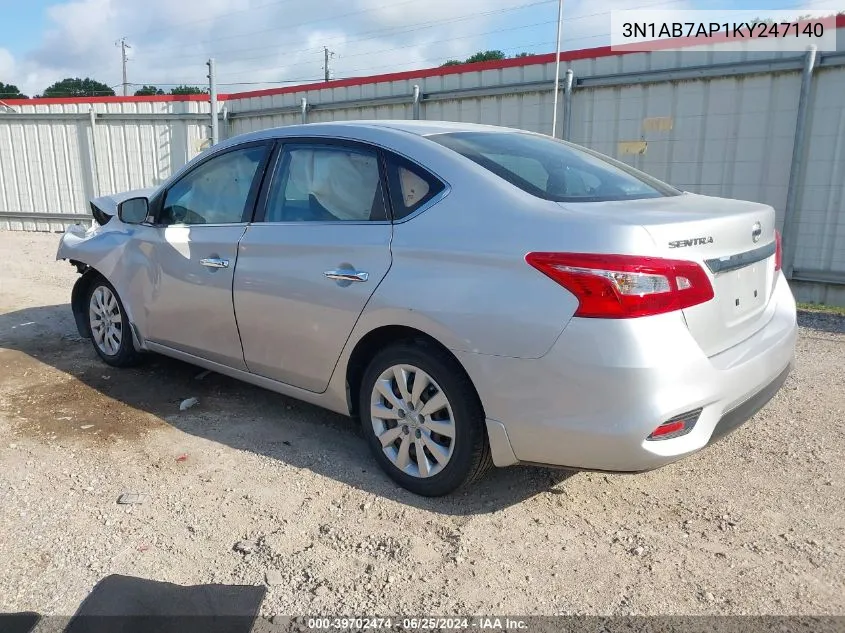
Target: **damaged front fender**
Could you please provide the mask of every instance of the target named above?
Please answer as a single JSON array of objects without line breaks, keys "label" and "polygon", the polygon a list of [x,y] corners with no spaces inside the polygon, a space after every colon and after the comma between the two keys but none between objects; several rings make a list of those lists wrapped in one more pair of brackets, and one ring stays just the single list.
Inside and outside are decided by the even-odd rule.
[{"label": "damaged front fender", "polygon": [[67,260],[74,264],[79,263],[95,269],[113,283],[112,278],[115,272],[116,267],[131,236],[127,226],[119,222],[116,224],[111,222],[106,225],[92,225],[88,230],[78,225],[71,225],[61,237],[56,258],[58,260]]},{"label": "damaged front fender", "polygon": [[95,224],[86,229],[79,225],[71,225],[61,237],[56,256],[56,260],[66,260],[75,265],[82,275],[75,284],[71,294],[71,305],[79,335],[88,339],[89,333],[86,301],[90,285],[97,277],[102,276],[114,287],[121,299],[132,330],[133,342],[137,351],[144,348],[143,339],[138,330],[134,307],[137,302],[132,300],[130,270],[134,267],[127,265],[133,258],[126,252],[132,248],[132,237],[134,228],[124,224],[116,219],[104,225]]}]

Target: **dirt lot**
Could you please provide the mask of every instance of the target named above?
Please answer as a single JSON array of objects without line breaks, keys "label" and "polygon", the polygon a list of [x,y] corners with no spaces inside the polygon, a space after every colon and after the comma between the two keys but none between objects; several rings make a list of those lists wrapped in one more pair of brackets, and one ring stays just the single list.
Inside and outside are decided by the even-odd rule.
[{"label": "dirt lot", "polygon": [[[432,500],[415,497],[394,486],[375,466],[355,425],[340,416],[213,374],[197,380],[198,368],[153,356],[139,369],[115,370],[98,361],[89,343],[77,337],[68,304],[74,269],[53,259],[59,235],[0,233],[0,612],[73,613],[99,580],[112,573],[189,585],[208,583],[268,585],[262,614],[730,614],[845,614],[845,319],[803,313],[796,369],[779,395],[746,426],[711,448],[659,471],[633,476],[517,468],[497,470],[482,483],[453,498]],[[117,505],[124,491],[145,494],[140,505]],[[200,405],[180,413],[180,400],[197,396]]]}]

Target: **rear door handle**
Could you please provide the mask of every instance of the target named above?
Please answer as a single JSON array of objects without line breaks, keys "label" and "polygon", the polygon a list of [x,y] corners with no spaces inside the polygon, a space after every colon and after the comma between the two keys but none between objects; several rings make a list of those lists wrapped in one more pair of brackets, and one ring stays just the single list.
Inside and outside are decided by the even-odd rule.
[{"label": "rear door handle", "polygon": [[199,263],[204,267],[217,269],[220,268],[229,268],[229,260],[218,258],[205,258],[201,259]]},{"label": "rear door handle", "polygon": [[324,276],[329,279],[340,281],[359,282],[365,282],[368,280],[369,276],[368,272],[351,270],[332,270],[324,272]]}]

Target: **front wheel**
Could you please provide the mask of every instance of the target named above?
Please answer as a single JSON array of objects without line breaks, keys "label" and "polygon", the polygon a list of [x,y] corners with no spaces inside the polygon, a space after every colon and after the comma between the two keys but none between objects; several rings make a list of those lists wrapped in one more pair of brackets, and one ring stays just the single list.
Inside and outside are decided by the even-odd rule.
[{"label": "front wheel", "polygon": [[118,368],[135,364],[140,357],[134,347],[129,322],[122,303],[114,287],[103,278],[98,278],[90,284],[87,295],[87,320],[89,333],[96,352],[108,364]]},{"label": "front wheel", "polygon": [[425,496],[439,496],[447,494],[480,478],[492,464],[484,422],[483,409],[473,386],[461,367],[448,353],[422,341],[396,343],[378,353],[367,368],[361,387],[359,402],[363,431],[377,461],[392,479],[410,491]]}]

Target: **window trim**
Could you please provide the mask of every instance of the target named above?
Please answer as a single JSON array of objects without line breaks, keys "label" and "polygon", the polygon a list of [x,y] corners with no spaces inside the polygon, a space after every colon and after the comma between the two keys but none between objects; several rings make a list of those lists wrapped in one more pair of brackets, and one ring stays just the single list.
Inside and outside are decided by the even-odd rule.
[{"label": "window trim", "polygon": [[[244,225],[250,223],[255,213],[256,204],[259,198],[260,189],[265,179],[268,165],[275,149],[273,140],[260,140],[237,144],[209,154],[161,191],[157,192],[152,203],[156,227],[208,227]],[[256,171],[242,212],[240,221],[236,222],[193,224],[182,223],[164,224],[160,222],[161,216],[167,196],[173,188],[197,170],[213,160],[233,152],[248,149],[253,147],[265,147],[266,151]]]},{"label": "window trim", "polygon": [[[421,172],[427,176],[426,180],[434,180],[440,183],[442,187],[439,191],[412,211],[397,220],[395,211],[392,215],[394,224],[401,224],[413,218],[438,203],[450,193],[451,187],[448,183],[428,169],[416,162],[411,160],[404,156],[393,152],[385,151],[385,168],[386,172],[389,198],[392,206],[394,197],[400,201],[403,197],[401,191],[401,185],[398,181],[398,169],[403,167],[403,162],[407,165],[406,169],[410,167],[412,171]],[[394,186],[397,190],[395,197],[393,190]]]},{"label": "window trim", "polygon": [[[383,148],[362,141],[315,136],[317,137],[277,137],[277,145],[267,169],[257,201],[255,212],[252,220],[253,224],[280,226],[289,226],[308,225],[313,226],[392,225],[394,215],[390,198],[387,188],[387,175]],[[368,152],[376,155],[387,220],[359,220],[354,221],[344,220],[307,222],[299,221],[266,221],[270,194],[286,155],[286,148],[290,146],[323,146],[346,147],[353,150]]]}]

